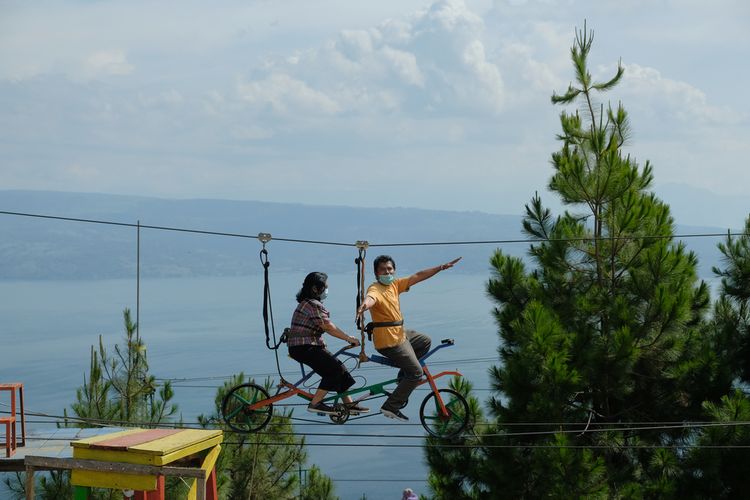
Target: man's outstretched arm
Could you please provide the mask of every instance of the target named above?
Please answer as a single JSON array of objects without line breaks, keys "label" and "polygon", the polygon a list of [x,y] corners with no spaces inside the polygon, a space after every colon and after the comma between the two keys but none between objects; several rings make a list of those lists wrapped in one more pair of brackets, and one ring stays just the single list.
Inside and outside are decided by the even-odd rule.
[{"label": "man's outstretched arm", "polygon": [[449,262],[438,266],[437,266],[419,271],[413,275],[409,276],[409,287],[432,277],[439,272],[446,269],[452,268],[463,257],[459,257]]}]

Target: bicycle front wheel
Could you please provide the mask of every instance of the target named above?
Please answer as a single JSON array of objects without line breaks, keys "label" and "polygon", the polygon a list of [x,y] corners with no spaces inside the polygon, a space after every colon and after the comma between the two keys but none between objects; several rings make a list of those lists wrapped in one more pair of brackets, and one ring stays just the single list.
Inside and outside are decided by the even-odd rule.
[{"label": "bicycle front wheel", "polygon": [[[468,403],[462,395],[452,389],[440,389],[436,392],[431,392],[423,401],[419,411],[421,423],[430,435],[440,438],[449,438],[454,437],[461,433],[468,425],[470,416]],[[445,412],[442,411],[437,393],[445,406]]]},{"label": "bicycle front wheel", "polygon": [[255,432],[265,427],[271,418],[272,414],[272,405],[270,404],[253,409],[248,408],[253,404],[268,398],[269,396],[265,389],[255,384],[247,383],[234,387],[224,398],[222,404],[222,416],[227,425],[234,431],[244,433],[250,433]]}]

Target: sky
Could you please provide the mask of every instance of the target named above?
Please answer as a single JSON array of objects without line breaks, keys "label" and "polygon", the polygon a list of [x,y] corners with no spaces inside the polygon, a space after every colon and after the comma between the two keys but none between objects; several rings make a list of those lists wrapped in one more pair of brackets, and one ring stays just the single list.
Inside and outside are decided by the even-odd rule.
[{"label": "sky", "polygon": [[625,69],[624,81],[601,102],[622,103],[630,114],[633,133],[626,152],[653,165],[657,187],[677,184],[727,197],[745,194],[750,183],[750,105],[745,96],[750,78],[750,3],[743,0],[602,0],[585,2],[569,0],[380,0],[376,1],[324,0],[34,1],[0,1],[0,188],[93,192],[178,198],[215,198],[379,207],[406,207],[519,214],[535,191],[552,200],[545,188],[553,171],[548,160],[557,147],[560,107],[550,104],[552,92],[563,93],[574,76],[569,56],[575,29],[585,25],[595,33],[590,65],[595,77],[609,79],[620,60]]}]

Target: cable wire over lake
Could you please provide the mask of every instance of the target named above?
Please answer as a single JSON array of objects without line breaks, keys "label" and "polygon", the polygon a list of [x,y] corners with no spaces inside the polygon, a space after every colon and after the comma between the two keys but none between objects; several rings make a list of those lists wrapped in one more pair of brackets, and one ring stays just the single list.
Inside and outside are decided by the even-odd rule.
[{"label": "cable wire over lake", "polygon": [[[732,232],[727,228],[727,232],[695,233],[690,233],[670,235],[635,235],[567,238],[525,238],[482,240],[440,241],[368,243],[370,247],[407,247],[432,246],[485,245],[519,244],[528,243],[557,242],[569,241],[573,242],[596,241],[613,241],[643,239],[675,239],[698,238],[711,238],[731,236],[749,236],[743,232]],[[53,215],[5,211],[0,211],[0,215],[4,215],[96,224],[155,230],[198,234],[259,240],[261,232],[256,235],[230,232],[226,232],[143,224],[68,217]],[[356,243],[281,237],[272,236],[272,240],[293,243],[336,246],[357,247]]]}]

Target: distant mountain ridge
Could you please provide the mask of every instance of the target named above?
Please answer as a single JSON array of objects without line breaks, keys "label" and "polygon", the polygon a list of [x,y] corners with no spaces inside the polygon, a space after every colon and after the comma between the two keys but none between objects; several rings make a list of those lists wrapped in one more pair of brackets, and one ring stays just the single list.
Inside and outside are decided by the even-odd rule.
[{"label": "distant mountain ridge", "polygon": [[[31,191],[0,191],[0,210],[125,223],[169,227],[255,236],[260,232],[272,233],[273,237],[350,244],[366,239],[373,244],[430,241],[496,240],[502,238],[521,238],[519,216],[492,215],[475,212],[449,212],[400,208],[376,209],[246,201],[209,200],[172,200],[131,196]],[[6,215],[0,215],[0,279],[88,279],[134,277],[136,261],[136,228]],[[141,229],[141,277],[250,274],[261,271],[258,254],[262,246],[256,239]],[[272,269],[286,271],[323,270],[329,272],[353,272],[358,249],[346,246],[273,241],[268,244]],[[369,248],[368,260],[380,253],[392,252],[403,272],[410,272],[458,255],[463,255],[462,271],[485,272],[494,245],[456,246]],[[517,244],[518,253],[524,252]]]},{"label": "distant mountain ridge", "polygon": [[[275,238],[324,241],[333,244],[318,244],[272,240],[267,246],[273,271],[313,271],[354,272],[357,249],[352,246],[357,240],[368,240],[372,245],[420,242],[468,242],[523,239],[520,216],[401,208],[363,208],[263,202],[196,199],[179,200],[117,195],[15,190],[0,192],[0,210],[73,218],[88,219],[254,236],[261,232],[271,233]],[[0,214],[0,279],[10,280],[127,278],[136,275],[136,228]],[[254,238],[211,235],[141,228],[141,277],[146,278],[193,276],[224,276],[254,274],[262,271],[258,254],[262,245]],[[457,244],[446,245],[370,247],[367,254],[368,262],[381,252],[393,255],[402,273],[409,273],[460,255],[464,258],[457,272],[488,273],[490,255],[498,244]],[[687,239],[686,244],[700,256],[702,275],[709,276],[710,267],[718,262],[717,239]],[[524,257],[528,248],[526,243],[500,244],[505,253]],[[722,232],[720,228],[679,226],[679,233]]]}]

